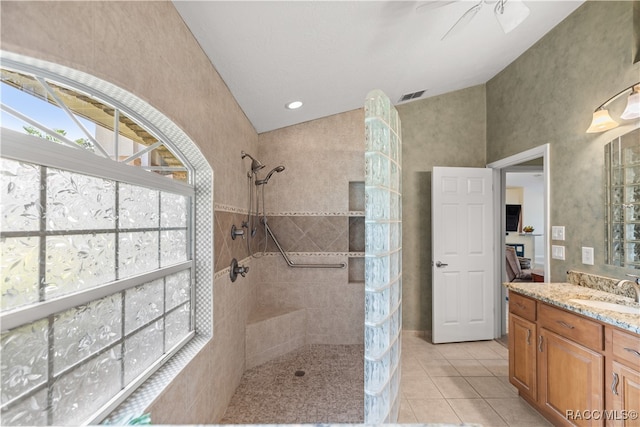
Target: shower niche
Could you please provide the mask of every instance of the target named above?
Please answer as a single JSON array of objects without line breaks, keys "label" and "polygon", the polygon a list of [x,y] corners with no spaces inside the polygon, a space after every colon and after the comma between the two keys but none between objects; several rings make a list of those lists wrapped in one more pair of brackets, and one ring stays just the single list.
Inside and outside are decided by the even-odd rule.
[{"label": "shower niche", "polygon": [[349,283],[364,283],[364,262],[365,240],[365,185],[364,181],[351,181],[349,184],[349,246],[348,275]]}]

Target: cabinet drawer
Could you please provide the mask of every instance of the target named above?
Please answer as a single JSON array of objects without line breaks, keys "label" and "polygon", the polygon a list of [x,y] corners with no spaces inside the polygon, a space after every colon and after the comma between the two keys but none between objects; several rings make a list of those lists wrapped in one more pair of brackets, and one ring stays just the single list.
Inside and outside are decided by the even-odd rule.
[{"label": "cabinet drawer", "polygon": [[571,313],[566,312],[544,304],[540,304],[538,309],[539,311],[539,324],[543,327],[557,333],[594,350],[603,350],[603,325]]},{"label": "cabinet drawer", "polygon": [[532,299],[523,296],[514,292],[509,292],[509,310],[510,312],[530,321],[536,321],[536,301]]},{"label": "cabinet drawer", "polygon": [[627,362],[635,369],[640,369],[640,336],[622,332],[617,330],[612,330],[612,347],[613,355],[617,360]]}]

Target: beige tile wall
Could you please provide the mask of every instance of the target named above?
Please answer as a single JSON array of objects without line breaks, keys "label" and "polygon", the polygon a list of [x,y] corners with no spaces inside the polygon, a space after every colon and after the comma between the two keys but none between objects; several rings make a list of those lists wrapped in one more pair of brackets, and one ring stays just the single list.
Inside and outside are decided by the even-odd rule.
[{"label": "beige tile wall", "polygon": [[[268,170],[278,165],[284,165],[286,170],[273,176],[265,188],[265,201],[270,223],[283,248],[296,254],[290,257],[297,263],[325,263],[348,262],[349,240],[349,181],[364,181],[364,112],[359,109],[259,135],[259,157]],[[259,302],[268,305],[283,305],[304,308],[307,312],[307,344],[355,344],[363,342],[364,326],[364,283],[349,283],[348,269],[293,269],[287,266],[279,254],[273,253],[261,259],[261,275],[258,287]],[[271,243],[266,250],[276,251]]]},{"label": "beige tile wall", "polygon": [[307,319],[307,311],[303,309],[290,308],[279,304],[278,306],[271,305],[254,308],[248,322],[246,329],[246,370],[256,366],[301,347],[306,344]]},{"label": "beige tile wall", "polygon": [[[247,246],[247,235],[249,234],[246,228],[242,228],[242,223],[247,220],[247,215],[242,213],[228,212],[217,208],[214,213],[214,221],[215,225],[214,234],[214,260],[215,264],[214,271],[217,272],[230,267],[230,261],[234,258],[239,262],[249,256],[249,249]],[[237,236],[234,240],[231,235],[232,224],[238,229],[245,232],[243,236]]]},{"label": "beige tile wall", "polygon": [[[222,80],[169,1],[116,2],[106,1],[74,2],[4,2],[0,4],[0,46],[4,50],[30,56],[64,65],[88,73],[117,85],[144,99],[171,119],[194,140],[211,165],[214,172],[214,202],[241,209],[247,207],[246,170],[239,151],[257,152],[258,136]],[[153,423],[194,424],[213,423],[220,419],[244,370],[244,328],[251,308],[255,305],[257,274],[250,274],[232,284],[225,274],[214,281],[214,338],[150,407]]]}]

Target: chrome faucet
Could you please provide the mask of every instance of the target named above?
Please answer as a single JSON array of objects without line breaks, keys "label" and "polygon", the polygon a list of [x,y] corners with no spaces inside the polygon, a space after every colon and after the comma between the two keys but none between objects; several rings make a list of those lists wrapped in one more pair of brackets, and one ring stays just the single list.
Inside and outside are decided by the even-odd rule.
[{"label": "chrome faucet", "polygon": [[635,280],[623,279],[618,282],[617,285],[619,287],[623,286],[626,283],[630,283],[635,292],[635,301],[639,303],[640,303],[640,276],[630,274],[626,274],[626,276],[632,277],[636,279]]}]

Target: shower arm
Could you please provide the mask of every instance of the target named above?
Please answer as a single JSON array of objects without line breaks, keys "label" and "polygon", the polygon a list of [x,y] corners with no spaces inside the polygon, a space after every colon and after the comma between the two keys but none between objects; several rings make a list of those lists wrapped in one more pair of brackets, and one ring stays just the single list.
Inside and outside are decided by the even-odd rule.
[{"label": "shower arm", "polygon": [[297,264],[290,260],[286,253],[282,248],[273,232],[270,228],[266,220],[266,217],[262,217],[262,221],[268,234],[270,235],[284,259],[288,266],[294,268],[346,268],[346,263],[332,264]]}]

